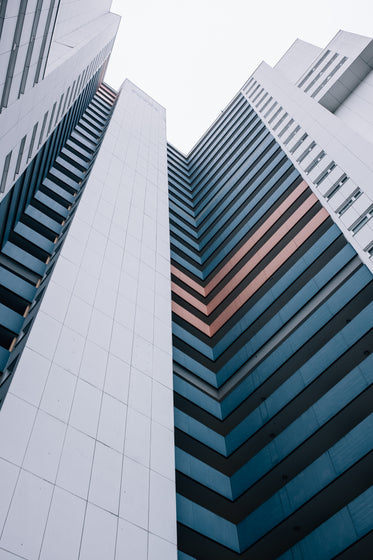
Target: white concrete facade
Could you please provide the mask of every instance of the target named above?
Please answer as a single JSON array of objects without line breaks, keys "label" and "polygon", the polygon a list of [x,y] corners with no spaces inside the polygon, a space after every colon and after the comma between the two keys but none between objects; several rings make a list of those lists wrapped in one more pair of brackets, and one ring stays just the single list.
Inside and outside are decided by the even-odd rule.
[{"label": "white concrete facade", "polygon": [[[172,360],[170,258],[165,110],[128,80],[123,86],[101,148],[0,414],[0,560],[124,560],[177,560]],[[273,70],[263,62],[241,90],[368,267],[373,271],[373,167],[371,156],[373,132],[371,40],[341,33],[323,50],[298,40]],[[0,182],[10,153],[1,200],[92,77],[109,56],[119,21],[110,11],[110,1],[62,0],[53,38],[49,35],[50,52],[43,79],[34,85],[29,82],[19,100],[13,82],[9,102],[0,115]],[[16,28],[21,3],[3,3]],[[38,3],[34,0],[26,19],[32,27]],[[360,131],[359,121],[368,113],[370,124]],[[42,4],[53,16],[54,2]],[[37,124],[37,141],[32,145],[32,134]],[[3,60],[9,60],[12,52],[8,48]],[[48,123],[41,136],[42,122]],[[20,57],[19,79],[23,73]]]},{"label": "white concrete facade", "polygon": [[[24,3],[23,0],[1,3],[5,10],[0,45],[0,92],[4,90],[8,75],[9,95],[0,115],[0,200],[5,196],[36,153],[45,142],[92,77],[107,60],[110,54],[120,20],[119,16],[109,12],[110,2],[92,1],[92,8],[88,9],[86,0],[75,0],[73,4],[66,0],[62,1],[57,15],[58,1],[51,0],[42,3],[35,0]],[[38,79],[34,82],[42,42],[45,33],[46,41],[45,52]],[[26,67],[28,71],[24,91],[20,93],[20,85]],[[8,66],[14,51],[16,54],[14,71]],[[34,46],[31,59],[27,58],[34,34]],[[84,11],[90,11],[92,18],[84,19]],[[52,38],[54,23],[58,33]]]},{"label": "white concrete facade", "polygon": [[128,558],[139,560],[175,560],[177,556],[173,419],[171,308],[165,110],[130,82],[125,82],[84,193],[0,414],[0,558],[34,560],[122,560]]},{"label": "white concrete facade", "polygon": [[14,103],[27,90],[31,88],[43,78],[53,33],[53,27],[56,20],[58,9],[58,2],[51,0],[47,2],[40,0],[14,0],[2,2],[0,10],[3,21],[0,36],[0,112]]},{"label": "white concrete facade", "polygon": [[[296,78],[293,71],[286,71],[288,64],[301,69],[301,65],[294,62],[303,55],[304,45],[296,42],[276,68],[272,68],[264,62],[259,66],[241,90],[292,162],[367,266],[373,272],[373,170],[372,156],[373,128],[370,123],[361,130],[358,124],[365,112],[369,123],[373,113],[373,102],[370,96],[373,64],[373,40],[353,34],[340,31],[324,50],[318,53],[313,62]],[[361,103],[362,95],[367,102]]]}]

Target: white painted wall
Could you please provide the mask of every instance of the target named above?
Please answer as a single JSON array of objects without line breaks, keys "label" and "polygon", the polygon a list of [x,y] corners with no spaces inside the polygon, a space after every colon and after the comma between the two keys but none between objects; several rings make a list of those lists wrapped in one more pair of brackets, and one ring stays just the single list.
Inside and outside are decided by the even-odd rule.
[{"label": "white painted wall", "polygon": [[[372,144],[352,123],[348,123],[337,114],[333,114],[289,81],[283,73],[262,63],[241,91],[253,105],[255,109],[325,208],[369,269],[373,272],[373,261],[368,251],[373,242],[373,219],[369,218],[359,231],[353,231],[356,225],[369,213],[373,203],[373,181]],[[256,106],[254,90],[258,86],[272,98],[271,105],[276,102],[276,106],[268,116],[267,109],[263,110],[263,102]],[[349,177],[348,184],[334,197],[329,200],[326,195],[328,191],[344,172]],[[358,186],[362,194],[345,213],[339,216],[339,209]],[[336,167],[318,188],[316,183],[318,178],[334,160]],[[307,173],[307,167],[318,155],[322,150],[326,154],[311,172]],[[300,163],[296,160],[311,143],[314,140],[315,146],[306,158]],[[294,153],[290,150],[306,132],[307,138]],[[361,43],[371,45],[370,40],[366,38],[358,38],[357,44],[360,50]],[[289,143],[285,143],[287,138],[298,127],[298,131]],[[292,122],[284,135],[280,136],[283,127]],[[355,107],[360,101],[356,98],[354,102]],[[359,87],[353,92],[358,96]],[[351,34],[350,41],[354,40],[355,35]],[[356,120],[356,111],[352,120]],[[369,87],[362,85],[363,90]],[[342,38],[349,34],[343,33]]]},{"label": "white painted wall", "polygon": [[[17,101],[18,98],[21,79],[25,65],[28,48],[30,41],[33,24],[37,6],[37,0],[29,0],[25,11],[22,31],[19,43],[18,52],[11,85],[8,107]],[[0,44],[0,100],[3,91],[10,57],[14,46],[14,35],[21,5],[20,0],[13,0],[7,3],[5,12]],[[35,73],[44,35],[49,9],[51,5],[51,0],[43,2],[35,36],[32,57],[30,62],[26,89],[33,88]],[[48,38],[43,58],[44,63],[48,54],[52,31]],[[58,3],[56,1],[52,14],[52,25],[56,19],[57,7]]]},{"label": "white painted wall", "polygon": [[54,31],[52,45],[53,50],[53,42],[62,40],[64,36],[75,30],[85,26],[86,24],[110,11],[112,0],[61,0],[59,6],[58,17]]},{"label": "white painted wall", "polygon": [[306,71],[322,51],[321,48],[310,43],[297,39],[296,40],[287,51],[280,59],[274,67],[286,76],[287,79],[292,83],[296,83],[298,80]]},{"label": "white painted wall", "polygon": [[348,125],[370,142],[373,143],[373,69],[339,107],[335,113],[336,116]]},{"label": "white painted wall", "polygon": [[[114,14],[106,13],[93,21],[81,27],[71,35],[72,45],[67,54],[64,48],[53,68],[49,67],[49,71],[45,78],[34,87],[28,89],[22,97],[16,100],[0,114],[0,180],[3,172],[4,162],[8,153],[12,152],[11,162],[4,191],[0,196],[0,200],[5,196],[29,162],[27,158],[34,125],[38,123],[37,139],[39,136],[44,115],[48,111],[47,124],[52,114],[54,103],[59,106],[61,95],[65,96],[79,76],[88,69],[84,76],[84,80],[79,82],[79,88],[74,90],[74,94],[65,108],[51,128],[49,133],[53,131],[90,79],[104,61],[110,54],[118,27],[120,18]],[[15,177],[15,169],[21,141],[26,135],[26,142],[19,173]],[[31,158],[36,154],[38,147],[38,141],[36,141],[32,153]],[[41,145],[47,140],[48,136],[45,132]]]},{"label": "white painted wall", "polygon": [[130,83],[126,81],[84,193],[0,414],[0,559],[51,560],[176,560],[176,520],[173,419],[171,305],[165,110]]}]

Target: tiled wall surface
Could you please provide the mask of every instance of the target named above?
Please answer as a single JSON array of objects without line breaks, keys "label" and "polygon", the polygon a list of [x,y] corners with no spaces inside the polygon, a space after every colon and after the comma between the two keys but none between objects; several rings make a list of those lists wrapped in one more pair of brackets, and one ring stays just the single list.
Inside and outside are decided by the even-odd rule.
[{"label": "tiled wall surface", "polygon": [[117,560],[125,558],[140,560],[176,559],[176,541],[169,254],[165,111],[131,83],[125,82],[106,135],[6,399],[0,413],[0,559],[51,560]]}]

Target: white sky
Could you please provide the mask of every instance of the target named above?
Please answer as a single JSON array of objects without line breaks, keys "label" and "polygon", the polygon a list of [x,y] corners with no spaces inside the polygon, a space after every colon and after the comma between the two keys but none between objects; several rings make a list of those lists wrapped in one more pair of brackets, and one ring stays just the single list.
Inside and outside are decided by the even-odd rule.
[{"label": "white sky", "polygon": [[105,80],[117,89],[125,78],[130,79],[167,109],[167,122],[168,140],[186,154],[241,87],[262,60],[273,66],[297,37],[324,48],[339,29],[373,37],[373,0],[155,0],[113,0],[112,11],[122,15],[122,20]]}]

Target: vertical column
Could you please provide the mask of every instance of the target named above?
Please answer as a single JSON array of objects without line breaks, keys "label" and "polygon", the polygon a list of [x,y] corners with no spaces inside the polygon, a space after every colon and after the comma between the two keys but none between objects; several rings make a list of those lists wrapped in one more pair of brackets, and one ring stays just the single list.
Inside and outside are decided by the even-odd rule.
[{"label": "vertical column", "polygon": [[0,549],[11,559],[14,553],[26,559],[94,560],[132,558],[139,560],[176,559],[176,523],[175,500],[168,213],[165,122],[165,111],[128,81],[124,86],[90,177],[0,415],[0,489],[2,497],[0,511]]}]

